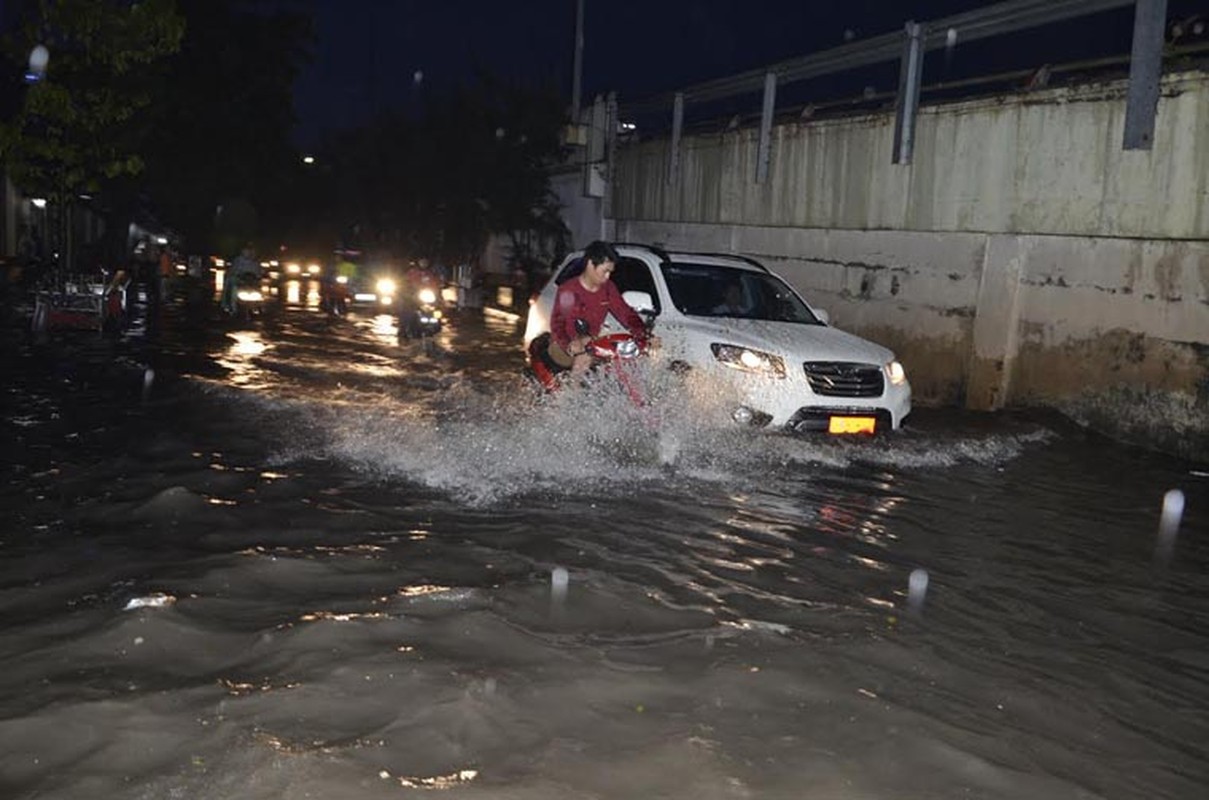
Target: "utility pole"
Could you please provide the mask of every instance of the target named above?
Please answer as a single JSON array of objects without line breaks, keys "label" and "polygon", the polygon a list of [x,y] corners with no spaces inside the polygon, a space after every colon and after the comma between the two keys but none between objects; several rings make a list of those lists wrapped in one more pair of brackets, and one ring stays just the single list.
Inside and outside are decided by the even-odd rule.
[{"label": "utility pole", "polygon": [[585,0],[576,0],[577,7],[573,75],[571,125],[578,125],[580,121],[582,70],[582,66],[584,43]]}]

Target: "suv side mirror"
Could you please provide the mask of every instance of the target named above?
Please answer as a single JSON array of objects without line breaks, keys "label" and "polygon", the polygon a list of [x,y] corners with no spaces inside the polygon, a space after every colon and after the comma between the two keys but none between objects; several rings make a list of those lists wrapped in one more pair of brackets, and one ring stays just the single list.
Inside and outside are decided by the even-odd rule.
[{"label": "suv side mirror", "polygon": [[825,309],[817,308],[813,308],[812,310],[821,323],[828,326],[830,323],[830,318],[829,314]]},{"label": "suv side mirror", "polygon": [[635,290],[630,290],[623,293],[622,297],[635,311],[641,314],[654,314],[655,308],[653,300],[650,294],[646,292]]}]

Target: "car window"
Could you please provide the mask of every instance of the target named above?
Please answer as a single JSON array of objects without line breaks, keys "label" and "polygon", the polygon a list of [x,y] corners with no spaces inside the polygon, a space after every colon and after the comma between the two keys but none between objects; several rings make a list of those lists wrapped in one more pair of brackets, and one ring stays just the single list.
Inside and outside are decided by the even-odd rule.
[{"label": "car window", "polygon": [[722,266],[675,263],[663,265],[663,272],[673,304],[684,314],[694,316],[739,318],[810,324],[822,324],[796,294],[780,279],[768,273]]},{"label": "car window", "polygon": [[622,257],[616,264],[611,279],[622,294],[628,291],[639,291],[647,293],[653,302],[655,313],[660,312],[660,301],[650,269],[644,261],[636,258]]}]

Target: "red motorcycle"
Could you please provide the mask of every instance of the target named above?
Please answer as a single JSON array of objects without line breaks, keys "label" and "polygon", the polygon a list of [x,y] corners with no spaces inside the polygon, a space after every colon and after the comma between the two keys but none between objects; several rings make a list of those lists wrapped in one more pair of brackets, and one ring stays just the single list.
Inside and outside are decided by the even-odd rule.
[{"label": "red motorcycle", "polygon": [[[588,342],[584,349],[592,358],[591,370],[596,371],[605,371],[615,376],[625,393],[636,406],[643,406],[645,402],[634,368],[638,358],[648,353],[648,339],[639,339],[626,332],[599,335]],[[563,382],[560,376],[570,370],[557,365],[548,354],[551,337],[549,333],[543,333],[531,342],[526,354],[530,373],[544,391],[553,392],[560,389]],[[587,334],[587,324],[582,320],[576,320],[576,330],[582,335]]]}]

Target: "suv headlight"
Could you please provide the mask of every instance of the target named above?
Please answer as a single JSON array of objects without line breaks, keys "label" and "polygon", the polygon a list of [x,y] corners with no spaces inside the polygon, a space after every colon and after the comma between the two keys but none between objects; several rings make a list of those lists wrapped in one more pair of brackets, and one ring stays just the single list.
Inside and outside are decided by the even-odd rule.
[{"label": "suv headlight", "polygon": [[376,283],[376,287],[377,293],[381,295],[392,296],[395,294],[396,288],[396,284],[394,280],[390,278],[381,278]]},{"label": "suv headlight", "polygon": [[780,378],[784,378],[786,374],[783,360],[778,356],[761,351],[735,345],[716,343],[712,343],[710,347],[716,359],[724,365],[743,371]]},{"label": "suv headlight", "polygon": [[905,370],[900,362],[895,360],[885,364],[885,370],[887,377],[891,384],[896,385],[902,385],[906,380]]}]

